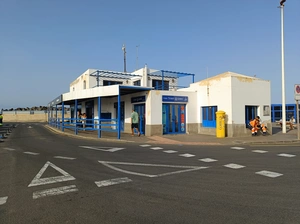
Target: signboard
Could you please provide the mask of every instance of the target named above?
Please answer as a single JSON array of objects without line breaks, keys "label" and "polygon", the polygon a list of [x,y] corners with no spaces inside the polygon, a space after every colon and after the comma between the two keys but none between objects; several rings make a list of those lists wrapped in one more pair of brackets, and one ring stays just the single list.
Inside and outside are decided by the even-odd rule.
[{"label": "signboard", "polygon": [[300,84],[296,84],[294,88],[295,100],[300,100]]},{"label": "signboard", "polygon": [[135,103],[144,102],[146,101],[146,96],[141,96],[137,97],[132,97],[131,99],[131,103]]},{"label": "signboard", "polygon": [[162,97],[162,101],[165,102],[188,102],[188,97],[186,96],[177,96],[163,95]]},{"label": "signboard", "polygon": [[180,109],[180,116],[181,128],[181,132],[184,132],[185,130],[185,107],[183,104]]}]

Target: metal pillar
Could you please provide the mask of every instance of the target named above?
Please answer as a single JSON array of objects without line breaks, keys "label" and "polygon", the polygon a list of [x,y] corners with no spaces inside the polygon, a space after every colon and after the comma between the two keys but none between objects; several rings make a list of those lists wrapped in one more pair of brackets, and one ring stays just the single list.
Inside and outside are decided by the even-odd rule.
[{"label": "metal pillar", "polygon": [[62,102],[62,124],[61,122],[62,126],[62,130],[64,133],[64,102]]},{"label": "metal pillar", "polygon": [[98,123],[98,138],[101,138],[101,97],[98,97],[98,120],[99,118]]},{"label": "metal pillar", "polygon": [[58,107],[56,103],[56,111],[55,120],[56,128],[58,128]]},{"label": "metal pillar", "polygon": [[118,124],[117,122],[118,128],[117,126],[118,130],[118,139],[120,139],[121,135],[121,101],[120,103],[121,99],[121,94],[120,96],[121,92],[120,87],[119,85],[118,101],[118,122],[117,120]]},{"label": "metal pillar", "polygon": [[162,71],[162,90],[164,90],[164,71]]},{"label": "metal pillar", "polygon": [[285,75],[284,58],[284,4],[281,4],[280,8],[281,10],[281,54],[282,72],[282,133],[286,133],[286,110],[285,93]]},{"label": "metal pillar", "polygon": [[77,126],[78,114],[77,113],[78,101],[79,100],[75,99],[75,110],[74,108],[75,112],[75,132],[76,136],[78,133]]},{"label": "metal pillar", "polygon": [[298,140],[300,140],[300,132],[299,128],[300,130],[299,122],[300,124],[299,117],[299,102],[300,101],[296,100],[297,115],[297,116],[296,120],[297,118],[297,128],[298,136]]}]

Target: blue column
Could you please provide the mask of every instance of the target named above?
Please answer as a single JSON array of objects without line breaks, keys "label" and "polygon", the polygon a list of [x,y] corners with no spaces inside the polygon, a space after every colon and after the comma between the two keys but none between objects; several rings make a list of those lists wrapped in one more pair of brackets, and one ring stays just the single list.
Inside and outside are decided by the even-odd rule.
[{"label": "blue column", "polygon": [[121,89],[119,85],[118,101],[118,119],[117,123],[118,127],[117,126],[118,130],[118,139],[120,139],[121,131],[121,104],[120,99],[121,101],[121,97],[120,93],[121,95]]},{"label": "blue column", "polygon": [[98,97],[98,138],[101,138],[101,97]]},{"label": "blue column", "polygon": [[162,71],[162,90],[164,90],[164,71]]},{"label": "blue column", "polygon": [[61,122],[62,126],[62,130],[64,133],[64,102],[62,102],[62,124]]},{"label": "blue column", "polygon": [[75,110],[74,108],[75,112],[75,133],[77,136],[78,132],[77,127],[77,123],[78,117],[77,112],[78,108],[77,110],[78,105],[78,101],[79,100],[75,99]]},{"label": "blue column", "polygon": [[58,107],[56,103],[56,113],[55,120],[56,128],[58,128]]}]

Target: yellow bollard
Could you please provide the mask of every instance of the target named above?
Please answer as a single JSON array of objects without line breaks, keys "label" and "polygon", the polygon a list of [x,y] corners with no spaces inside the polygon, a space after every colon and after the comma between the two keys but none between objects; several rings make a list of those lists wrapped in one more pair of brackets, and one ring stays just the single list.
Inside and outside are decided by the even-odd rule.
[{"label": "yellow bollard", "polygon": [[225,112],[223,111],[217,111],[216,114],[216,137],[219,138],[225,138]]}]

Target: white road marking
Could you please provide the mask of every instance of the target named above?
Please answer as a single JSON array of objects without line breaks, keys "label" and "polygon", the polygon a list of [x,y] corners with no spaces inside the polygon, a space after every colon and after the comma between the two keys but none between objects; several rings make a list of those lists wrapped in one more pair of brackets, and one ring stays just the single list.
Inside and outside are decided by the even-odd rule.
[{"label": "white road marking", "polygon": [[6,147],[3,149],[10,151],[15,151],[15,149]]},{"label": "white road marking", "polygon": [[160,150],[164,148],[159,147],[152,147],[151,149],[156,150]]},{"label": "white road marking", "polygon": [[267,153],[269,151],[261,150],[252,150],[252,152],[257,153]]},{"label": "white road marking", "polygon": [[8,198],[9,197],[0,197],[0,205],[2,205],[6,203]]},{"label": "white road marking", "polygon": [[257,174],[273,178],[274,178],[284,175],[279,173],[268,171],[263,170],[263,171],[256,172],[256,174]]},{"label": "white road marking", "polygon": [[[35,186],[48,184],[60,182],[75,180],[75,178],[60,168],[48,161],[41,169],[28,186],[29,187]],[[60,176],[44,178],[40,178],[48,167],[49,166],[50,166],[62,174],[64,175]]]},{"label": "white road marking", "polygon": [[39,155],[39,153],[31,152],[23,152],[24,154],[35,155]]},{"label": "white road marking", "polygon": [[190,157],[194,157],[195,155],[187,153],[185,154],[178,155],[180,156],[189,158]]},{"label": "white road marking", "polygon": [[119,178],[107,180],[101,181],[96,181],[95,184],[99,187],[101,187],[113,185],[124,183],[131,182],[132,180],[126,177],[124,178]]},{"label": "white road marking", "polygon": [[29,129],[33,127],[29,126],[28,126]]},{"label": "white road marking", "polygon": [[172,150],[166,150],[162,152],[169,153],[176,153],[178,151]]},{"label": "white road marking", "polygon": [[37,199],[43,197],[50,196],[59,195],[71,192],[75,192],[78,191],[78,190],[75,185],[69,185],[71,186],[66,186],[55,188],[45,190],[37,191],[33,193],[33,199]]},{"label": "white road marking", "polygon": [[296,155],[289,154],[281,153],[283,154],[278,154],[278,156],[292,158],[290,157],[295,157]]},{"label": "white road marking", "polygon": [[228,168],[237,169],[238,169],[246,167],[241,165],[230,163],[232,164],[223,165]]},{"label": "white road marking", "polygon": [[231,149],[240,150],[246,149],[242,147],[231,147]]},{"label": "white road marking", "polygon": [[205,158],[203,159],[199,159],[199,161],[206,162],[212,162],[219,161],[211,158]]},{"label": "white road marking", "polygon": [[77,158],[68,157],[58,156],[54,156],[54,158],[60,159],[73,160]]},{"label": "white road marking", "polygon": [[[156,164],[152,164],[134,163],[122,162],[98,161],[98,162],[107,167],[120,172],[133,175],[148,177],[158,177],[170,175],[175,174],[192,171],[209,168],[208,167],[190,166],[184,166],[172,165]],[[120,165],[139,166],[158,167],[163,167],[174,168],[185,169],[183,170],[182,170],[171,172],[154,175],[145,174],[141,173],[124,170],[111,165],[109,164]]]},{"label": "white road marking", "polygon": [[114,152],[125,149],[126,148],[122,148],[106,147],[100,147],[84,146],[79,146],[79,147],[88,149],[92,149],[98,151],[110,152]]},{"label": "white road marking", "polygon": [[152,145],[139,145],[142,147],[150,147]]}]

